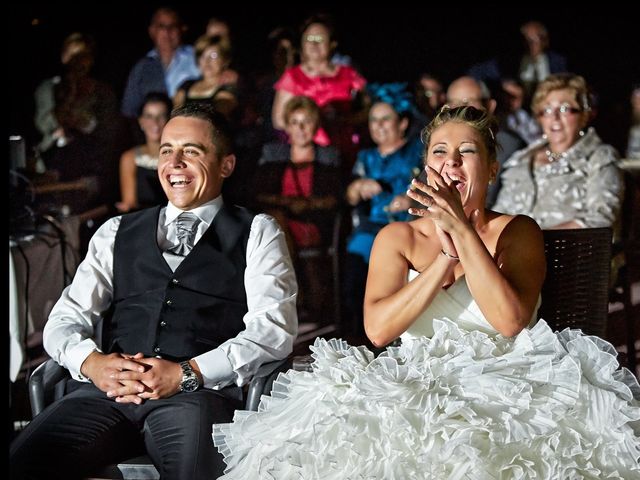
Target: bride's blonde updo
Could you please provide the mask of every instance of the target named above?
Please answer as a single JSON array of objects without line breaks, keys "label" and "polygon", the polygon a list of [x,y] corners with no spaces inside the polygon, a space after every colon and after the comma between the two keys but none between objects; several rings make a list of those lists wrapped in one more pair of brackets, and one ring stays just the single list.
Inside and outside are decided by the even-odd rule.
[{"label": "bride's blonde updo", "polygon": [[497,161],[497,149],[500,147],[496,139],[498,129],[498,125],[497,121],[493,115],[484,110],[478,109],[472,106],[464,106],[452,108],[445,104],[436,116],[421,132],[421,139],[425,147],[425,155],[430,142],[431,135],[436,129],[449,122],[455,122],[467,124],[480,134],[488,153],[488,158],[490,162]]}]

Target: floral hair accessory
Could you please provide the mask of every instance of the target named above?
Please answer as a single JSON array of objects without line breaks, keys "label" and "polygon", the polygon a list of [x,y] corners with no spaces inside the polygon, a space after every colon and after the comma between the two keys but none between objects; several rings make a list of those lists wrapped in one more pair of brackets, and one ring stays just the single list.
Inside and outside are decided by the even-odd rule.
[{"label": "floral hair accessory", "polygon": [[367,89],[373,103],[379,102],[388,103],[398,114],[409,113],[412,109],[412,95],[406,90],[407,86],[407,82],[396,82],[394,83],[373,83],[368,85]]}]

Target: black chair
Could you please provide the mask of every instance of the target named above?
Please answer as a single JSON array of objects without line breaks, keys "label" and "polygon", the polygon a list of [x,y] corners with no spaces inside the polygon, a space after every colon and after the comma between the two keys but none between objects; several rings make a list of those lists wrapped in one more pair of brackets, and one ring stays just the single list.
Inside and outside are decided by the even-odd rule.
[{"label": "black chair", "polygon": [[[326,245],[314,247],[308,247],[299,249],[296,253],[298,260],[302,262],[312,259],[322,259],[330,267],[331,273],[331,295],[332,309],[331,313],[332,317],[330,322],[337,327],[341,324],[341,289],[340,284],[341,272],[340,268],[341,260],[341,252],[344,250],[343,245],[345,238],[345,216],[341,209],[338,209],[334,217],[331,237]],[[309,294],[314,294],[314,292],[306,292]]]},{"label": "black chair", "polygon": [[[36,368],[29,378],[28,384],[32,415],[34,417],[40,413],[47,405],[60,398],[65,394],[66,384],[70,377],[68,371],[53,360],[49,359]],[[107,465],[99,471],[92,474],[89,478],[93,479],[154,480],[160,479],[159,474],[148,455],[143,455],[128,459],[118,464]],[[248,410],[256,411],[262,394],[270,394],[273,383],[279,373],[287,370],[292,367],[293,358],[286,359],[267,363],[261,366],[251,380],[246,394],[245,407]]]},{"label": "black chair", "polygon": [[[637,354],[635,346],[636,336],[636,323],[639,317],[638,307],[633,305],[631,290],[633,284],[640,281],[640,174],[625,170],[625,196],[622,208],[621,236],[613,245],[613,255],[622,257],[622,263],[610,292],[610,301],[622,303],[622,317],[625,328],[627,352],[627,365],[632,372],[636,372]],[[636,167],[636,171],[640,169],[640,160],[630,160]],[[614,312],[612,318],[619,314]]]},{"label": "black chair", "polygon": [[612,228],[585,228],[587,229],[543,230],[547,267],[547,271],[542,290],[542,303],[537,316],[544,319],[554,331],[566,328],[580,329],[586,334],[595,335],[604,338],[606,334],[612,248]]}]

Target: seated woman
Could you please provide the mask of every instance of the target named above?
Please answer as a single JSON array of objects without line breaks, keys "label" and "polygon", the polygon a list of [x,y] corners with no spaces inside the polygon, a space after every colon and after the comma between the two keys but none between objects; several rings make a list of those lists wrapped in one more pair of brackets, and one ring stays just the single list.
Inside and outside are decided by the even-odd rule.
[{"label": "seated woman", "polygon": [[369,129],[371,137],[376,146],[359,151],[353,170],[353,180],[346,189],[346,200],[354,209],[354,229],[347,242],[347,254],[345,264],[344,299],[346,317],[345,332],[360,332],[362,325],[362,304],[370,253],[374,238],[380,229],[391,222],[409,220],[407,210],[411,204],[406,192],[412,178],[419,172],[422,159],[422,144],[418,138],[406,138],[412,112],[410,94],[402,83],[372,84],[369,89],[373,104],[369,112]]},{"label": "seated woman", "polygon": [[116,203],[117,210],[122,213],[152,206],[166,202],[166,197],[163,191],[158,177],[157,168],[161,134],[164,126],[167,122],[172,108],[171,99],[164,93],[150,93],[145,97],[138,120],[139,125],[145,137],[145,144],[136,146],[124,152],[121,156],[119,170],[121,197],[121,201]]},{"label": "seated woman", "polygon": [[342,194],[339,155],[333,147],[323,147],[314,143],[313,138],[319,126],[319,108],[311,98],[297,96],[290,99],[285,106],[284,115],[289,144],[273,143],[264,146],[263,153],[252,179],[250,190],[254,196],[254,209],[267,212],[277,218],[287,237],[288,246],[302,286],[302,291],[307,293],[305,300],[309,303],[309,310],[316,312],[320,309],[328,281],[320,281],[323,273],[315,263],[309,260],[300,266],[295,253],[302,248],[328,245],[331,240],[333,222]]},{"label": "seated woman", "polygon": [[501,176],[502,186],[493,209],[505,213],[530,215],[543,229],[566,228],[614,227],[614,238],[619,228],[620,215],[624,192],[623,174],[617,166],[618,155],[612,146],[603,143],[593,128],[587,128],[591,116],[588,87],[583,77],[573,74],[552,74],[538,85],[532,101],[532,110],[537,116],[544,132],[543,138],[515,154],[505,162]]},{"label": "seated woman", "polygon": [[357,125],[364,123],[363,110],[358,107],[366,101],[359,96],[366,84],[366,80],[351,66],[334,64],[331,59],[337,43],[333,19],[323,14],[309,16],[301,26],[300,64],[287,69],[274,86],[276,92],[272,109],[272,119],[274,128],[283,130],[285,126],[283,113],[285,104],[291,97],[303,95],[313,99],[322,111],[322,128],[318,129],[314,141],[320,145],[332,145],[339,149],[347,174],[353,163],[358,146]]},{"label": "seated woman", "polygon": [[238,95],[237,88],[238,76],[236,72],[228,68],[231,60],[230,47],[227,41],[220,36],[210,37],[205,35],[198,38],[194,46],[196,59],[202,75],[199,79],[186,81],[179,88],[173,100],[174,106],[179,107],[186,103],[197,102],[213,104],[217,111],[225,115],[230,120],[238,107]]},{"label": "seated woman", "polygon": [[[640,419],[640,410],[631,390],[640,395],[638,383],[628,371],[612,373],[616,366],[612,347],[601,340],[568,330],[554,334],[542,319],[533,326],[545,271],[542,233],[530,217],[503,215],[484,208],[488,182],[496,170],[495,122],[487,113],[468,106],[442,110],[423,133],[429,185],[414,181],[415,191],[409,195],[425,207],[412,211],[423,218],[387,226],[378,234],[373,249],[365,302],[365,324],[368,337],[379,346],[401,337],[400,347],[390,347],[377,358],[365,347],[351,347],[341,340],[315,341],[313,372],[289,372],[278,377],[271,397],[264,397],[258,412],[236,411],[233,424],[214,425],[213,438],[228,464],[224,478],[293,478],[448,479],[452,478],[495,479],[636,478],[639,473],[640,440],[631,423]],[[620,381],[625,372],[628,385]]]}]

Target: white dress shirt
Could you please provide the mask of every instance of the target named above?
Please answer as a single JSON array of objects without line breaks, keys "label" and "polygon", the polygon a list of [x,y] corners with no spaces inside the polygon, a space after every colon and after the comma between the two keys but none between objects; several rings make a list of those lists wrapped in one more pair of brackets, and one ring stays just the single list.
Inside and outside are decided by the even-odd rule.
[{"label": "white dress shirt", "polygon": [[[194,358],[203,376],[205,388],[219,389],[234,384],[241,386],[249,381],[261,364],[286,357],[292,350],[293,342],[297,334],[297,319],[296,306],[297,284],[293,267],[286,245],[284,234],[275,220],[268,215],[258,214],[253,219],[247,245],[244,281],[247,297],[248,311],[243,319],[246,328],[235,337],[226,341],[218,347]],[[74,379],[88,381],[80,372],[81,364],[94,351],[99,351],[102,315],[110,307],[113,297],[113,257],[115,237],[122,217],[117,216],[104,223],[91,239],[86,257],[80,265],[72,282],[64,291],[54,307],[44,328],[43,341],[47,353],[57,362],[69,370]],[[165,251],[178,243],[174,220],[183,211],[169,203],[160,212],[157,233],[157,241],[169,266],[174,270],[184,258]],[[221,196],[191,211],[200,219],[195,240],[196,244],[210,225],[223,204]]]}]

